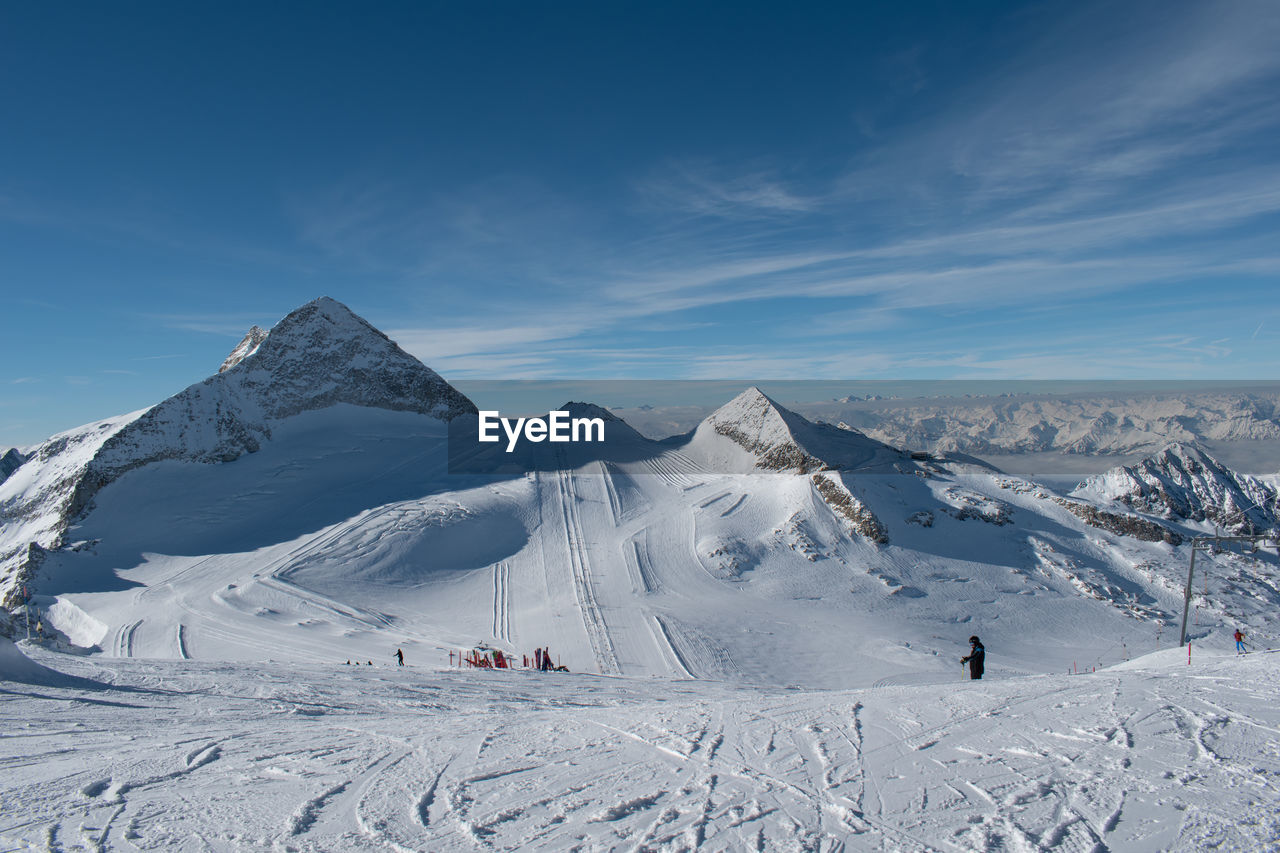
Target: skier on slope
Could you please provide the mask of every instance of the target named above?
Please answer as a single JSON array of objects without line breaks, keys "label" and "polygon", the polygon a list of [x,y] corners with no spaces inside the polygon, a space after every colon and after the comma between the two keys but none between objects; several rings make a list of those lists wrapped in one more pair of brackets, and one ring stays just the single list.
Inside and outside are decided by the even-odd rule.
[{"label": "skier on slope", "polygon": [[1245,635],[1238,627],[1234,633],[1234,638],[1236,645],[1237,654],[1246,652],[1245,651],[1244,639]]},{"label": "skier on slope", "polygon": [[395,656],[397,657],[399,666],[404,666],[404,656],[402,650],[398,648]]},{"label": "skier on slope", "polygon": [[970,654],[961,659],[962,664],[968,663],[969,667],[971,680],[981,680],[984,670],[985,649],[976,635],[970,638],[971,650]]}]

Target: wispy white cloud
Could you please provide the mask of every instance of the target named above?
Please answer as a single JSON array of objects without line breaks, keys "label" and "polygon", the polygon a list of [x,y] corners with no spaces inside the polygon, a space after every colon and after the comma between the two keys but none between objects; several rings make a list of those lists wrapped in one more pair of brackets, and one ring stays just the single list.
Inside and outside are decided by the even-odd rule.
[{"label": "wispy white cloud", "polygon": [[819,210],[824,204],[822,197],[803,194],[777,174],[767,169],[744,171],[740,168],[731,171],[710,163],[685,160],[665,164],[635,185],[636,191],[649,202],[662,208],[673,209],[694,215],[720,217],[728,219],[747,219],[801,214]]},{"label": "wispy white cloud", "polygon": [[[302,239],[334,255],[394,276],[431,280],[436,295],[431,323],[407,323],[390,334],[429,363],[464,373],[510,370],[526,376],[553,375],[586,358],[685,372],[760,368],[868,371],[916,370],[1039,371],[1093,362],[1085,351],[1068,360],[1037,352],[1033,338],[1018,338],[1027,358],[979,355],[959,344],[944,353],[914,330],[922,316],[985,316],[994,330],[1014,322],[1009,312],[1039,311],[1038,323],[1087,326],[1089,308],[1153,286],[1276,275],[1280,259],[1263,224],[1280,216],[1280,167],[1265,139],[1280,127],[1280,105],[1270,93],[1280,70],[1280,6],[1247,2],[1226,7],[1083,4],[1028,12],[1053,18],[1053,26],[977,76],[952,86],[948,104],[911,124],[877,123],[867,148],[850,152],[848,169],[831,180],[784,158],[718,162],[669,156],[632,184],[640,204],[602,208],[596,200],[506,175],[446,192],[407,193],[396,181],[356,181],[296,205]],[[1231,346],[1189,343],[1157,355],[1150,331],[1147,344],[1127,353],[1136,371],[1230,359]],[[677,354],[656,348],[643,334],[693,328],[702,340]],[[928,88],[927,52],[918,47],[900,58],[913,91]],[[466,283],[459,293],[437,278],[460,273],[488,285],[483,299]],[[755,319],[757,325],[734,344],[722,317]],[[1205,303],[1161,296],[1186,319]],[[756,335],[776,306],[780,312],[766,342]]]}]

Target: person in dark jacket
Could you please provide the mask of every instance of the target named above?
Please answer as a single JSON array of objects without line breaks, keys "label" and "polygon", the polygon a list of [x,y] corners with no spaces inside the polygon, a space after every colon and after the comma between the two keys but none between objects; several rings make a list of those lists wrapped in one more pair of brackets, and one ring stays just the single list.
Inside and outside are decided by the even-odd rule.
[{"label": "person in dark jacket", "polygon": [[968,663],[970,672],[970,678],[973,680],[981,679],[984,671],[984,665],[985,651],[984,647],[977,636],[970,637],[971,650],[970,654],[961,659],[962,664]]}]

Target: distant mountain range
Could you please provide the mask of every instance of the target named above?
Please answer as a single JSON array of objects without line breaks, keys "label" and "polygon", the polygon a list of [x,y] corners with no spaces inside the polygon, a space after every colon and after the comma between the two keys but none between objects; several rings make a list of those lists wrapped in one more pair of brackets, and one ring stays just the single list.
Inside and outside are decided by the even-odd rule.
[{"label": "distant mountain range", "polygon": [[[897,447],[933,452],[959,452],[976,456],[1050,453],[1083,457],[1150,455],[1173,443],[1202,447],[1273,442],[1280,448],[1280,388],[1265,387],[1251,390],[1162,392],[1117,394],[1091,393],[896,398],[878,395],[848,396],[833,400],[790,403],[793,410],[809,419],[850,428]],[[694,427],[708,413],[706,408],[686,405],[621,408],[614,411],[643,433],[656,437],[683,432]],[[1280,452],[1266,452],[1263,471],[1280,470]]]},{"label": "distant mountain range", "polygon": [[976,455],[1039,452],[1100,455],[1125,455],[1156,452],[1170,443],[1257,441],[1280,439],[1280,391],[1273,393],[1229,392],[1137,395],[1122,397],[1092,396],[1046,396],[931,400],[872,401],[806,405],[808,414],[843,423],[893,445],[935,451],[957,451]]}]

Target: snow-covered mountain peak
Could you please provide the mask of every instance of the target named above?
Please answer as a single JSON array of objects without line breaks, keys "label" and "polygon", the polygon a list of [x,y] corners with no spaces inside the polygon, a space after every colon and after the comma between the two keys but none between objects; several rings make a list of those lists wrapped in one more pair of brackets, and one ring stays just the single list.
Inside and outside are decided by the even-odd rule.
[{"label": "snow-covered mountain peak", "polygon": [[[258,448],[262,441],[271,437],[272,423],[298,414],[340,404],[418,413],[447,421],[462,414],[477,412],[474,404],[435,373],[341,303],[324,296],[288,314],[237,364],[159,403],[106,442],[90,466],[104,483],[128,470],[165,458],[208,462],[228,461]],[[81,499],[72,509],[84,506]]]},{"label": "snow-covered mountain peak", "polygon": [[[779,404],[753,385],[707,417],[695,432],[693,449],[711,444],[712,435],[727,438],[751,455],[754,469],[809,473],[830,468],[853,470],[881,469],[903,459],[905,454],[870,438],[860,432],[812,422]],[[717,457],[722,456],[709,447],[702,453]]]},{"label": "snow-covered mountain peak", "polygon": [[343,304],[329,297],[321,297],[295,309],[278,322],[268,334],[264,332],[258,346],[249,355],[268,354],[267,360],[274,363],[294,358],[332,360],[334,356],[347,357],[363,353],[409,361],[421,367],[417,360],[405,353],[384,334]]},{"label": "snow-covered mountain peak", "polygon": [[257,325],[253,325],[247,334],[232,351],[224,361],[219,369],[219,373],[224,372],[240,363],[245,358],[254,353],[262,342],[267,336],[267,332]]},{"label": "snow-covered mountain peak", "polygon": [[297,415],[342,404],[365,408],[415,413],[443,421],[478,411],[472,402],[435,373],[341,303],[326,297],[307,303],[286,316],[254,345],[252,329],[221,371],[139,414],[109,421],[110,428],[85,427],[71,433],[78,437],[72,445],[56,436],[36,451],[40,469],[6,482],[0,497],[0,523],[24,518],[32,523],[6,525],[0,538],[0,597],[12,597],[16,584],[36,569],[31,545],[43,549],[59,546],[65,526],[83,514],[101,489],[129,471],[164,460],[210,463],[227,462],[258,450],[282,421]]},{"label": "snow-covered mountain peak", "polygon": [[1131,508],[1165,517],[1210,522],[1230,530],[1267,529],[1277,526],[1277,492],[1273,485],[1257,478],[1235,472],[1199,447],[1181,443],[1171,443],[1153,455],[1131,466],[1118,466],[1086,480],[1073,494],[1092,499],[1119,502]]},{"label": "snow-covered mountain peak", "polygon": [[793,423],[803,422],[803,418],[784,409],[755,386],[751,386],[708,416],[698,430],[701,435],[710,432],[730,440],[755,457],[755,468],[770,470],[797,470],[803,474],[828,467],[824,461],[806,451],[798,442],[792,428]]},{"label": "snow-covered mountain peak", "polygon": [[750,386],[741,392],[710,415],[709,419],[715,422],[742,422],[755,418],[766,418],[771,413],[780,417],[783,408],[755,386]]},{"label": "snow-covered mountain peak", "polygon": [[751,386],[707,417],[706,421],[716,427],[724,435],[729,428],[741,433],[754,443],[774,444],[793,439],[786,414],[798,419],[755,386]]}]

